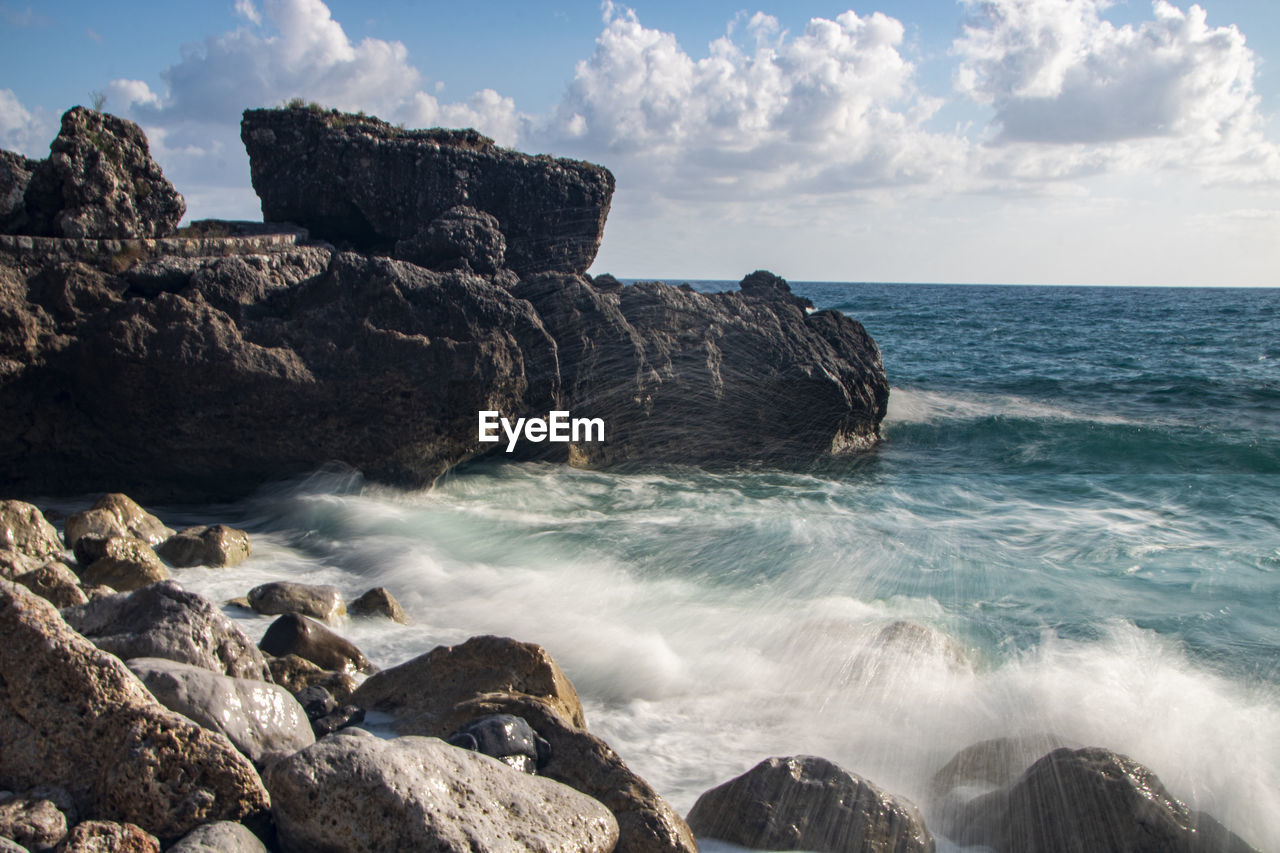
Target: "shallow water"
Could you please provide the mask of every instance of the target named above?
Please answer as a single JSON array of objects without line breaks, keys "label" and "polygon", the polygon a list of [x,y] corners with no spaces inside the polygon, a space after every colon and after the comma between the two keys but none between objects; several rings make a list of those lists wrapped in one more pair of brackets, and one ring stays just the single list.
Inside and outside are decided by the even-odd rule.
[{"label": "shallow water", "polygon": [[[927,793],[929,777],[959,749],[986,738],[1042,732],[1118,750],[1153,768],[1174,794],[1217,817],[1263,851],[1280,845],[1280,291],[813,285],[795,290],[861,319],[880,344],[893,388],[883,447],[865,457],[804,472],[708,472],[678,466],[622,475],[541,464],[476,463],[449,474],[430,491],[408,493],[367,484],[354,472],[333,468],[235,505],[164,510],[166,522],[225,520],[254,533],[255,556],[236,570],[181,570],[181,582],[220,601],[270,579],[334,583],[352,598],[375,584],[390,587],[414,619],[412,627],[353,620],[341,629],[383,667],[478,633],[499,633],[546,645],[579,688],[591,726],[683,813],[702,791],[772,755],[821,754],[936,813]],[[260,635],[270,619],[239,616],[249,632]],[[901,619],[927,630],[880,633]]]}]

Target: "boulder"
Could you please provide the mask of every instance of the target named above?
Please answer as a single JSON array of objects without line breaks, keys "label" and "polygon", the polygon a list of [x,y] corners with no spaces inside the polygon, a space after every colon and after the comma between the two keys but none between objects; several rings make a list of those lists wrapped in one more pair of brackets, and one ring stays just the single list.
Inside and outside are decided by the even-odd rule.
[{"label": "boulder", "polygon": [[550,756],[549,742],[539,736],[523,718],[509,714],[494,714],[469,721],[446,739],[450,745],[479,752],[498,759],[522,772],[536,773],[541,765],[545,765]]},{"label": "boulder", "polygon": [[546,271],[584,273],[597,254],[614,187],[614,178],[606,168],[579,161],[529,156],[497,147],[493,141],[471,130],[405,130],[370,117],[301,108],[246,110],[242,122],[242,138],[249,153],[252,183],[262,201],[264,219],[299,223],[316,236],[363,250],[392,250],[398,242],[416,238],[422,223],[431,223],[459,204],[494,217],[506,242],[505,264],[519,274]]},{"label": "boulder", "polygon": [[252,553],[248,535],[245,531],[219,524],[215,525],[189,527],[168,538],[156,548],[158,555],[174,567],[206,566],[211,567],[233,567],[244,561]]},{"label": "boulder", "polygon": [[79,575],[82,583],[92,586],[105,585],[122,592],[129,592],[168,579],[170,574],[152,548],[143,541],[129,536],[113,536],[103,539],[93,536],[82,536],[76,543],[77,559],[84,563]]},{"label": "boulder", "polygon": [[348,612],[339,588],[329,585],[313,585],[282,581],[259,585],[249,591],[247,598],[251,608],[260,614],[271,615],[291,613],[304,615],[332,624],[336,622]]},{"label": "boulder", "polygon": [[10,839],[0,836],[0,853],[30,853],[30,851],[25,847]]},{"label": "boulder", "polygon": [[[296,654],[289,653],[279,656],[273,656],[268,653],[268,664],[274,681],[296,696],[307,688],[314,686],[324,690],[332,696],[336,703],[345,703],[351,698],[358,686],[356,681],[349,672],[340,670],[327,670]],[[325,711],[326,714],[335,709],[336,707]]]},{"label": "boulder", "polygon": [[227,821],[221,821],[197,827],[168,849],[167,853],[267,853],[266,848],[255,834],[241,824]]},{"label": "boulder", "polygon": [[886,853],[932,853],[936,845],[914,804],[885,792],[866,780],[821,757],[798,756],[766,759],[742,775],[702,794],[688,814],[688,824],[697,837],[716,839],[758,850],[807,850],[822,853],[860,853],[869,849]]},{"label": "boulder", "polygon": [[309,720],[316,720],[338,710],[338,702],[330,691],[319,685],[309,685],[296,692],[293,697],[301,707]]},{"label": "boulder", "polygon": [[42,562],[17,551],[6,548],[0,550],[0,578],[11,581],[40,567]]},{"label": "boulder", "polygon": [[395,256],[430,269],[463,269],[491,276],[504,266],[506,245],[498,220],[493,216],[465,205],[458,205],[443,212],[421,231],[395,244]]},{"label": "boulder", "polygon": [[14,840],[30,851],[51,851],[66,837],[68,830],[67,816],[55,802],[41,795],[38,790],[22,795],[0,794],[0,837]]},{"label": "boulder", "polygon": [[25,208],[24,196],[32,174],[40,161],[33,160],[15,152],[0,150],[0,233],[19,233],[26,227],[28,220]]},{"label": "boulder", "polygon": [[158,839],[132,823],[122,823],[100,820],[91,820],[80,824],[72,829],[58,853],[161,853]]},{"label": "boulder", "polygon": [[138,125],[130,121],[77,106],[63,114],[59,133],[50,146],[50,157],[36,164],[24,196],[30,232],[46,236],[101,239],[166,237],[172,232],[185,212],[185,200],[164,177],[160,166],[151,158],[146,136]]},{"label": "boulder", "polygon": [[930,795],[936,798],[944,796],[958,788],[975,787],[990,789],[1010,785],[1038,758],[1053,750],[1067,745],[1063,739],[1051,733],[1038,733],[1019,737],[1003,737],[986,740],[973,744],[959,751],[941,768],[935,773],[930,782]]},{"label": "boulder", "polygon": [[317,739],[325,736],[357,725],[365,720],[365,709],[349,704],[340,706],[331,712],[311,721],[311,727]]},{"label": "boulder", "polygon": [[158,658],[138,658],[127,661],[127,665],[161,704],[208,729],[224,734],[237,749],[256,763],[260,763],[267,753],[277,751],[292,753],[313,743],[314,738],[306,713],[296,700],[282,687],[258,680],[232,678],[203,668]]},{"label": "boulder", "polygon": [[172,839],[209,820],[242,818],[265,810],[268,796],[250,762],[222,736],[207,731],[158,704],[118,658],[99,650],[69,627],[50,604],[17,585],[0,580],[0,632],[6,651],[0,658],[0,776],[4,784],[22,789],[48,783],[65,789],[82,817],[130,822],[158,836]]},{"label": "boulder", "polygon": [[353,616],[368,617],[383,617],[401,624],[409,624],[409,620],[402,607],[392,594],[385,587],[379,587],[368,590],[348,606],[348,613]]},{"label": "boulder", "polygon": [[10,550],[41,561],[62,554],[63,548],[56,530],[44,517],[38,508],[31,504],[15,500],[2,500],[0,504],[0,549]]},{"label": "boulder", "polygon": [[468,723],[496,714],[510,714],[524,719],[539,737],[548,742],[548,756],[539,769],[539,774],[567,785],[603,803],[614,815],[619,827],[619,838],[615,853],[696,853],[697,846],[688,825],[647,782],[630,770],[618,754],[603,740],[567,722],[562,711],[550,702],[525,695],[487,694],[462,703],[445,713],[396,720],[396,730],[403,734],[443,736],[466,727]]},{"label": "boulder", "polygon": [[448,713],[457,705],[481,695],[495,693],[516,696],[531,696],[546,702],[571,726],[585,728],[585,716],[575,688],[548,653],[538,645],[495,636],[478,636],[452,647],[441,646],[400,665],[384,670],[366,680],[355,693],[353,702],[366,708],[390,714],[404,720],[439,717]]},{"label": "boulder", "polygon": [[467,852],[521,850],[607,853],[613,849],[619,833],[611,814],[599,803],[561,784],[514,771],[491,758],[451,747],[435,738],[403,737],[388,741],[369,737],[329,737],[289,757],[272,763],[263,774],[271,796],[279,836],[286,850],[313,853],[380,853],[387,850],[426,850]]},{"label": "boulder", "polygon": [[59,608],[74,606],[85,603],[88,599],[79,584],[79,579],[71,569],[63,562],[55,560],[46,563],[41,567],[14,578],[16,582],[26,587]]},{"label": "boulder", "polygon": [[107,538],[114,536],[137,538],[153,548],[174,535],[174,531],[126,495],[119,493],[109,493],[104,495],[88,510],[71,514],[66,520],[64,534],[67,547],[75,551],[78,540],[84,536]]},{"label": "boulder", "polygon": [[134,591],[91,600],[87,604],[67,609],[62,613],[69,624],[100,648],[121,658],[157,657],[187,663],[235,677],[271,681],[270,672],[261,653],[234,623],[210,602],[197,594],[185,591],[176,581],[165,581]]},{"label": "boulder", "polygon": [[259,644],[260,650],[277,657],[295,655],[308,661],[323,669],[341,672],[370,672],[375,669],[360,650],[344,638],[315,621],[295,613],[288,613],[279,618],[269,626]]},{"label": "boulder", "polygon": [[1083,749],[1057,748],[1035,762],[1010,786],[973,799],[962,809],[950,837],[962,845],[984,845],[1000,853],[1071,853],[1078,851],[1112,851],[1116,853],[1258,853],[1250,846],[1207,814],[1193,811],[1171,795],[1153,772],[1132,759],[1105,749],[1092,747]]}]

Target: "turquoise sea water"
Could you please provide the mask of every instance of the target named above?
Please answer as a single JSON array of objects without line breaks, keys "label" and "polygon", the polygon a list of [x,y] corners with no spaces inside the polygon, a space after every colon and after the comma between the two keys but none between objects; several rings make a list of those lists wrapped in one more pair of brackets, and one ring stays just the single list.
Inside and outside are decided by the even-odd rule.
[{"label": "turquoise sea water", "polygon": [[[1121,751],[1153,768],[1175,795],[1219,818],[1262,850],[1280,850],[1280,291],[942,286],[882,284],[792,284],[798,293],[860,319],[881,347],[892,390],[883,447],[854,460],[796,472],[669,467],[625,475],[549,465],[476,463],[447,475],[430,491],[408,493],[371,485],[349,470],[331,469],[233,506],[187,510],[189,516],[243,524],[255,534],[256,557],[234,571],[185,570],[178,577],[190,587],[225,599],[274,578],[336,583],[353,596],[376,584],[391,588],[416,620],[410,628],[353,621],[343,630],[382,666],[480,632],[510,635],[547,646],[583,694],[590,724],[684,813],[699,793],[771,755],[821,754],[918,803],[930,819],[929,777],[958,750],[984,738],[1041,732]],[[269,619],[244,618],[245,629],[260,635]],[[732,288],[730,283],[693,282],[701,290]],[[921,627],[882,631],[902,619]]]}]

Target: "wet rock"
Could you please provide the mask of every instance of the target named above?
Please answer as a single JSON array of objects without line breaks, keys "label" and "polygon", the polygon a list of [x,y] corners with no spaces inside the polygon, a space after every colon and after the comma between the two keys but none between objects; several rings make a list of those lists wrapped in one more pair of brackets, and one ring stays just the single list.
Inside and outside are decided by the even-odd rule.
[{"label": "wet rock", "polygon": [[550,743],[537,735],[525,719],[509,714],[496,714],[469,721],[446,739],[450,745],[478,752],[500,760],[522,772],[534,773],[550,759]]},{"label": "wet rock", "polygon": [[83,566],[80,572],[80,580],[87,585],[105,585],[122,592],[129,592],[168,579],[171,575],[151,547],[141,540],[128,536],[114,536],[104,539],[86,535],[76,541],[76,553]]},{"label": "wet rock", "polygon": [[321,853],[380,853],[387,850],[425,850],[466,852],[512,850],[565,851],[607,853],[614,848],[618,829],[610,813],[599,803],[567,787],[542,778],[514,772],[499,762],[430,738],[406,737],[389,740],[366,737],[330,737],[268,767],[265,774],[280,838],[287,850]]},{"label": "wet rock", "polygon": [[346,605],[338,588],[330,585],[313,585],[282,581],[260,585],[250,590],[247,596],[251,608],[260,614],[271,615],[291,613],[304,615],[332,624],[347,614]]},{"label": "wet rock", "polygon": [[171,565],[177,567],[207,566],[212,567],[232,567],[244,561],[252,553],[248,535],[245,531],[218,524],[217,525],[189,527],[168,538],[156,548],[158,555]]},{"label": "wet rock", "polygon": [[614,815],[619,827],[618,853],[695,853],[697,847],[693,835],[685,822],[645,780],[630,770],[620,756],[603,740],[567,722],[560,710],[547,701],[529,696],[488,694],[462,703],[442,714],[396,720],[396,728],[400,733],[441,736],[464,727],[469,722],[495,714],[511,714],[526,720],[536,733],[549,743],[549,755],[538,774],[567,785],[603,803]]},{"label": "wet rock", "polygon": [[385,587],[378,587],[369,590],[351,603],[348,607],[349,614],[353,616],[366,617],[384,617],[400,624],[409,624],[409,620],[402,607],[392,594]]},{"label": "wet rock", "polygon": [[495,217],[506,242],[505,264],[519,274],[544,271],[585,272],[597,254],[614,187],[613,175],[605,168],[578,161],[529,156],[500,148],[477,132],[436,129],[406,131],[373,118],[304,109],[246,110],[242,123],[242,138],[249,153],[253,186],[262,200],[264,219],[300,223],[316,236],[362,249],[392,248],[398,241],[413,240],[423,223],[430,223],[459,204]]},{"label": "wet rock", "polygon": [[174,531],[166,526],[155,516],[147,511],[126,495],[119,493],[109,493],[102,496],[89,510],[74,513],[67,518],[65,526],[65,539],[67,547],[75,550],[78,540],[84,536],[107,538],[114,536],[137,538],[153,547],[174,535]]},{"label": "wet rock", "polygon": [[79,585],[79,579],[67,565],[60,561],[51,561],[38,568],[19,576],[13,580],[60,608],[84,604],[89,599]]},{"label": "wet rock", "polygon": [[495,693],[539,698],[552,707],[572,726],[585,729],[585,716],[576,690],[548,653],[538,645],[495,636],[478,636],[452,647],[438,647],[403,664],[384,670],[365,681],[356,692],[354,700],[358,705],[404,718],[441,716],[459,704],[483,694]]},{"label": "wet rock", "polygon": [[258,680],[237,679],[187,664],[156,658],[140,658],[127,661],[127,665],[161,704],[208,729],[224,734],[237,749],[256,763],[260,763],[266,754],[273,751],[294,752],[314,742],[311,726],[303,709],[284,688]]},{"label": "wet rock", "polygon": [[1068,745],[1065,740],[1051,733],[1040,733],[1021,737],[1003,737],[981,741],[961,750],[936,772],[930,783],[930,792],[933,797],[942,797],[956,788],[971,787],[995,788],[1011,784],[1038,758],[1055,749]]},{"label": "wet rock", "polygon": [[268,663],[274,681],[296,696],[308,687],[315,686],[322,688],[332,695],[337,703],[347,702],[353,695],[358,686],[356,680],[346,671],[327,670],[296,654],[286,654],[281,656],[268,656]]},{"label": "wet rock", "polygon": [[0,794],[0,837],[14,840],[30,851],[51,851],[66,837],[68,830],[68,819],[56,803],[33,791],[23,795]]},{"label": "wet rock", "polygon": [[1100,748],[1059,748],[1040,758],[1011,786],[973,799],[962,811],[950,837],[964,845],[982,844],[1000,853],[1073,853],[1077,851],[1110,851],[1132,853],[1256,853],[1252,847],[1207,815],[1190,810],[1166,790],[1159,778],[1146,767],[1125,756]]},{"label": "wet rock", "polygon": [[256,835],[241,824],[227,821],[220,821],[195,828],[169,849],[166,853],[267,853],[266,849]]},{"label": "wet rock", "polygon": [[295,613],[286,613],[270,625],[259,644],[261,650],[277,657],[295,655],[309,661],[322,669],[344,672],[350,671],[370,672],[375,669],[361,651],[349,641],[315,621]]},{"label": "wet rock", "polygon": [[316,738],[320,738],[358,724],[364,721],[366,715],[364,709],[354,705],[344,705],[310,722]]},{"label": "wet rock", "polygon": [[38,508],[33,505],[15,500],[2,500],[0,504],[0,549],[10,550],[22,555],[42,561],[61,554],[63,549],[56,530],[44,517]]},{"label": "wet rock", "polygon": [[40,161],[33,160],[15,152],[0,150],[0,233],[19,233],[26,227],[28,220],[25,208],[24,197],[31,175]]},{"label": "wet rock", "polygon": [[303,710],[309,720],[316,720],[338,710],[338,702],[330,691],[319,685],[310,685],[298,691],[294,697]]},{"label": "wet rock", "polygon": [[236,819],[265,810],[268,798],[252,765],[224,737],[209,732],[158,704],[118,658],[101,651],[70,628],[51,605],[18,585],[0,581],[0,636],[4,636],[5,652],[0,658],[0,766],[0,779],[20,789],[50,783],[66,789],[80,814],[133,823],[161,837],[178,837],[200,823],[218,819]]},{"label": "wet rock", "polygon": [[132,823],[120,823],[103,820],[84,821],[71,830],[58,853],[161,853],[158,839]]},{"label": "wet rock", "polygon": [[77,106],[63,114],[60,132],[51,144],[50,156],[35,167],[25,193],[25,206],[31,232],[47,236],[96,239],[164,237],[172,233],[185,211],[184,199],[164,177],[160,166],[151,158],[145,133],[134,122]]},{"label": "wet rock", "polygon": [[487,275],[495,273],[505,264],[506,242],[496,217],[465,205],[458,205],[443,212],[430,223],[427,228],[410,237],[397,241],[394,252],[397,257],[422,266],[434,269],[463,269]]},{"label": "wet rock", "polygon": [[774,850],[806,850],[830,853],[857,853],[868,850],[902,853],[932,853],[935,843],[913,803],[884,792],[870,782],[822,758],[810,756],[767,759],[740,776],[702,794],[688,815],[689,826],[698,837],[712,838],[755,849]]},{"label": "wet rock", "polygon": [[99,647],[122,659],[155,657],[187,663],[235,677],[271,681],[270,672],[261,653],[230,619],[202,596],[186,591],[174,580],[148,586],[131,593],[123,593],[93,600],[84,605],[66,609],[63,614],[69,624]]}]

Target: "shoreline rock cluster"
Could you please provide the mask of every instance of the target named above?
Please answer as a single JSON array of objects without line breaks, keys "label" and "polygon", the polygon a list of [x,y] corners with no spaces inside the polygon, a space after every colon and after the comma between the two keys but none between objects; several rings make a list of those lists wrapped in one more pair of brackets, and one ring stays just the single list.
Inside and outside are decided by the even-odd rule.
[{"label": "shoreline rock cluster", "polygon": [[[120,592],[84,579],[92,566],[70,558],[86,540],[119,540],[132,546],[118,553],[201,553],[204,566],[224,567],[249,554],[245,533],[211,524],[177,532],[118,492],[65,519],[61,534],[37,507],[14,500],[0,505],[0,851],[177,851],[181,853],[360,853],[401,849],[581,851],[585,853],[693,853],[699,836],[753,849],[932,853],[935,831],[959,845],[982,845],[999,853],[1093,852],[1258,853],[1210,816],[1187,808],[1145,766],[1106,749],[1069,746],[1051,735],[981,742],[961,751],[935,774],[927,804],[937,824],[929,828],[916,805],[825,759],[813,756],[777,756],[706,792],[684,819],[606,743],[591,732],[575,686],[542,647],[508,638],[481,635],[381,670],[336,631],[350,617],[407,620],[391,592],[377,587],[348,606],[335,588],[282,581],[258,586],[234,606],[278,617],[256,647],[216,605],[168,578]],[[31,574],[51,564],[68,573],[82,600],[66,605],[66,589],[38,584]],[[361,726],[367,711],[382,714],[393,731],[383,738]],[[893,637],[910,629],[895,622]]]},{"label": "shoreline rock cluster", "polygon": [[[873,447],[889,393],[878,348],[860,324],[837,311],[815,311],[777,275],[753,272],[735,292],[707,294],[654,282],[624,285],[610,275],[586,275],[599,246],[615,182],[608,170],[588,163],[508,152],[473,131],[406,131],[369,117],[298,107],[247,111],[241,128],[265,214],[289,234],[304,226],[315,240],[255,252],[238,244],[223,253],[116,257],[100,265],[67,254],[0,251],[0,477],[17,492],[67,495],[122,488],[143,499],[203,501],[244,496],[269,481],[292,478],[336,459],[382,482],[421,488],[457,464],[490,453],[505,459],[542,459],[583,466],[679,464],[799,466]],[[173,231],[178,195],[147,155],[142,131],[127,121],[78,108],[67,113],[49,161],[6,155],[0,163],[0,219],[11,234],[58,233],[61,239],[138,237],[165,244]],[[532,444],[511,455],[478,440],[477,413],[492,410],[516,419],[561,410],[606,423],[604,441]],[[205,222],[194,252],[216,244],[217,223]],[[62,180],[60,196],[47,191],[45,173]]]}]

